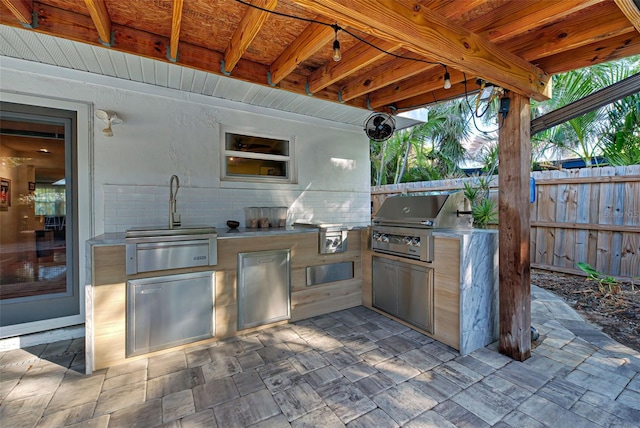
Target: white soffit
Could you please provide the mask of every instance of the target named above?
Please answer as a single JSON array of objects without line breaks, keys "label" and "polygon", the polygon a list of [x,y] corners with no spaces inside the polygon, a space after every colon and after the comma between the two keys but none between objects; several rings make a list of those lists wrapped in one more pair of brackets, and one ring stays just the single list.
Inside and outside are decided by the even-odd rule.
[{"label": "white soffit", "polygon": [[[120,52],[106,48],[75,42],[4,25],[0,25],[0,55],[31,61],[163,87],[284,111],[361,127],[371,112],[353,107],[263,86],[176,65]],[[402,129],[422,122],[415,119],[396,116],[397,128]]]}]

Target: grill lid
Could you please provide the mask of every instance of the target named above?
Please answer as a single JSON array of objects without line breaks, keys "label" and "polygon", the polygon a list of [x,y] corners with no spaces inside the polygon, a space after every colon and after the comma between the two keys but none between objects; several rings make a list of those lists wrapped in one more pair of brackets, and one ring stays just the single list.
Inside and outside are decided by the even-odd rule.
[{"label": "grill lid", "polygon": [[390,197],[385,200],[374,218],[374,224],[430,228],[452,228],[471,227],[472,219],[470,215],[462,213],[465,209],[465,200],[463,191],[455,191],[414,193],[410,195],[399,195]]}]

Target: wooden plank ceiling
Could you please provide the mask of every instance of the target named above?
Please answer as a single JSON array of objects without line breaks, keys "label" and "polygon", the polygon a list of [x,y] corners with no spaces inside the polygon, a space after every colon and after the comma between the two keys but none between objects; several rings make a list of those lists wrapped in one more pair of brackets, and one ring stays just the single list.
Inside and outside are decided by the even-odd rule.
[{"label": "wooden plank ceiling", "polygon": [[[11,26],[158,60],[174,62],[183,66],[356,107],[390,112],[409,110],[478,89],[477,78],[537,100],[544,100],[551,96],[550,75],[640,53],[640,0],[315,0],[43,0],[0,0],[0,24]],[[333,61],[333,48],[336,29],[342,57],[340,61]],[[450,75],[452,88],[443,89],[445,70]]]}]

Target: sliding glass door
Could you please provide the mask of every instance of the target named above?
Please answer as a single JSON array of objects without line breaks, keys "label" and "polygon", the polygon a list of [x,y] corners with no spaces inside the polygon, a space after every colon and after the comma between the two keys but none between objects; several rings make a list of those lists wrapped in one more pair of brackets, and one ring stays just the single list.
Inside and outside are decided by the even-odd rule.
[{"label": "sliding glass door", "polygon": [[7,103],[2,103],[0,112],[0,337],[6,336],[7,327],[81,314],[78,272],[78,240],[76,222],[77,211],[76,168],[76,112]]}]

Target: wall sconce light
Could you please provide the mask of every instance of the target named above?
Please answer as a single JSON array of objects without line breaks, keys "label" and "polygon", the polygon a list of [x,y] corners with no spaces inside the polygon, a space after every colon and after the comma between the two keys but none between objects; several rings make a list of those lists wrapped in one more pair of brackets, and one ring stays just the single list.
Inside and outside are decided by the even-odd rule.
[{"label": "wall sconce light", "polygon": [[119,118],[115,112],[103,110],[98,110],[94,113],[96,117],[104,122],[108,126],[104,129],[102,131],[105,136],[109,137],[113,136],[113,132],[111,127],[112,125],[121,124],[123,121]]}]

